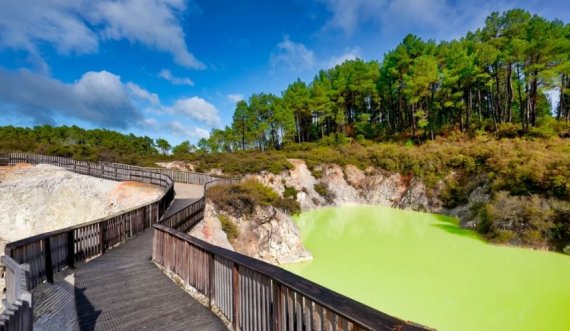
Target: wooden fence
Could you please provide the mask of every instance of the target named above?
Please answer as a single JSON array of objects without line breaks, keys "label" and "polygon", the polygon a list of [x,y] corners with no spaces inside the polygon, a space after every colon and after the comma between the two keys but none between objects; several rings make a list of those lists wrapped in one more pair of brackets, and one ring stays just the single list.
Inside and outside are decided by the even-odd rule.
[{"label": "wooden fence", "polygon": [[[160,186],[165,189],[164,193],[158,198],[149,204],[128,210],[115,215],[63,229],[37,235],[6,244],[5,254],[19,264],[26,264],[29,270],[26,274],[29,289],[33,289],[39,284],[45,281],[52,282],[54,273],[69,267],[73,268],[75,264],[105,253],[106,250],[123,242],[157,223],[170,205],[174,198],[174,183],[170,177],[142,169],[130,169],[107,164],[73,160],[66,158],[18,153],[0,155],[0,161],[4,165],[13,165],[18,163],[47,164],[55,165],[77,173],[105,179],[118,181],[131,180]],[[7,292],[12,291],[13,284],[7,281]],[[11,312],[6,310],[2,312],[2,320]],[[20,328],[12,328],[8,330],[24,330]]]},{"label": "wooden fence", "polygon": [[178,275],[185,283],[207,297],[210,307],[216,307],[232,324],[233,330],[423,330],[426,328],[408,323],[380,312],[310,281],[262,261],[212,245],[161,224],[154,224],[153,259],[166,269]]},{"label": "wooden fence", "polygon": [[110,165],[125,169],[138,170],[143,170],[158,173],[165,175],[169,177],[175,182],[191,184],[204,185],[210,182],[221,180],[225,179],[220,177],[201,173],[186,171],[168,169],[164,168],[142,167],[135,166],[122,164],[112,163],[102,163],[106,165]]},{"label": "wooden fence", "polygon": [[7,285],[6,299],[2,300],[3,310],[0,316],[0,331],[18,331],[20,330],[31,331],[33,323],[32,298],[29,288],[28,278],[29,269],[29,265],[25,264],[20,264],[8,256],[2,256],[1,259],[6,268],[6,273],[5,277]]},{"label": "wooden fence", "polygon": [[118,214],[67,228],[37,235],[6,244],[5,253],[19,263],[26,263],[30,265],[30,284],[32,289],[43,281],[53,282],[53,273],[62,270],[67,267],[73,267],[75,263],[85,260],[104,253],[108,249],[127,240],[158,222],[174,198],[174,191],[173,182],[168,176],[139,169],[131,169],[96,163],[73,160],[66,158],[14,153],[10,155],[10,163],[52,164],[77,173],[117,181],[129,180],[158,185],[164,188],[165,192],[157,199],[149,204],[122,212]]},{"label": "wooden fence", "polygon": [[[232,325],[232,330],[315,330],[319,331],[338,330],[427,330],[423,327],[397,319],[273,265],[209,244],[185,233],[202,219],[206,196],[154,225],[153,260],[181,278],[186,286],[190,286],[206,297],[210,308],[216,307]],[[231,179],[217,179],[204,184],[205,196],[209,187],[220,184],[231,184],[239,181]]]},{"label": "wooden fence", "polygon": [[[56,165],[78,173],[113,180],[133,180],[162,186],[167,190],[159,199],[145,206],[103,219],[65,229],[42,234],[11,243],[6,246],[6,253],[19,265],[25,265],[27,280],[31,289],[44,280],[53,281],[53,273],[79,262],[104,253],[106,249],[123,242],[150,226],[154,226],[153,251],[153,260],[183,279],[186,285],[191,286],[208,298],[210,308],[216,307],[232,324],[233,330],[394,330],[428,330],[421,326],[406,322],[385,314],[273,265],[207,243],[184,233],[204,218],[205,196],[174,214],[161,218],[174,198],[173,181],[204,185],[204,193],[210,186],[222,183],[236,183],[234,179],[223,179],[208,175],[155,168],[146,168],[110,163],[94,163],[71,160],[66,158],[14,153],[0,157],[0,166],[24,162],[35,164],[44,163]],[[18,324],[17,328],[0,330],[25,330],[25,324]],[[6,320],[3,314],[0,320]]]},{"label": "wooden fence", "polygon": [[190,229],[204,218],[204,214],[206,199],[205,195],[208,188],[215,185],[222,184],[228,184],[239,183],[239,180],[227,178],[211,178],[211,180],[203,184],[203,188],[204,196],[200,199],[189,205],[179,211],[160,220],[158,223],[168,227],[185,233],[189,231]]}]

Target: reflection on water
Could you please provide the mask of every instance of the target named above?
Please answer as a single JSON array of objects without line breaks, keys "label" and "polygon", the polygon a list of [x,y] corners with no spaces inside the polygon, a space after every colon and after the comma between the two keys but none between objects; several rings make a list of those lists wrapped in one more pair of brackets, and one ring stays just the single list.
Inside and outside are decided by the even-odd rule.
[{"label": "reflection on water", "polygon": [[455,218],[375,206],[351,206],[336,208],[325,208],[304,213],[295,219],[301,230],[304,244],[314,255],[311,261],[285,267],[290,270],[332,289],[393,315],[444,330],[570,330],[570,316],[567,312],[570,306],[570,258],[561,254],[490,245],[479,239],[476,233],[460,228]]}]

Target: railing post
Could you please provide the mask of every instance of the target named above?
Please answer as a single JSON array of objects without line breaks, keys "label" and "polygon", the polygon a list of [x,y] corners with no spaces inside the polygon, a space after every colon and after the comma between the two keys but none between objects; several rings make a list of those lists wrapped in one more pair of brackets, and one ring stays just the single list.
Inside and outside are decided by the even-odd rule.
[{"label": "railing post", "polygon": [[49,283],[53,283],[53,267],[51,250],[51,246],[50,237],[48,237],[44,239],[43,238],[44,250],[45,270],[47,282]]},{"label": "railing post", "polygon": [[75,245],[75,241],[74,230],[69,230],[67,233],[67,264],[70,268],[74,268],[75,256],[75,248],[74,250]]},{"label": "railing post", "polygon": [[271,326],[273,331],[276,331],[281,330],[281,309],[280,304],[281,306],[280,295],[280,286],[274,281],[272,281],[273,298],[273,302],[270,313],[270,316],[272,316],[272,321]]},{"label": "railing post", "polygon": [[32,331],[33,329],[33,315],[32,298],[31,293],[27,293],[26,296],[22,302],[22,319],[21,330],[26,331]]},{"label": "railing post", "polygon": [[209,272],[208,293],[208,301],[209,309],[211,309],[214,304],[215,290],[215,261],[214,254],[209,254],[208,264],[209,266]]},{"label": "railing post", "polygon": [[100,236],[99,238],[100,242],[100,250],[101,254],[104,254],[105,250],[105,236],[106,222],[102,222],[101,224],[100,222],[100,230],[99,228]]},{"label": "railing post", "polygon": [[233,302],[232,306],[233,310],[232,315],[232,323],[233,331],[239,331],[240,329],[239,317],[240,305],[239,307],[240,300],[239,277],[239,267],[237,263],[233,263],[232,272],[232,296]]}]

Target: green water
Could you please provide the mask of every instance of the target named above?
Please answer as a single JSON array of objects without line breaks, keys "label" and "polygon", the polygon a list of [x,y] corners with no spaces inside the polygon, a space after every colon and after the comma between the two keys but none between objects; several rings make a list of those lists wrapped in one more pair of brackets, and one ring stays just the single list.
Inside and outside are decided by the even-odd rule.
[{"label": "green water", "polygon": [[301,214],[296,220],[301,230],[304,245],[313,255],[314,261],[286,266],[288,270],[394,316],[444,330],[570,330],[570,257],[555,253],[491,245],[479,239],[473,232],[460,229],[454,219],[443,216],[372,206],[353,206],[349,207],[319,209]]}]

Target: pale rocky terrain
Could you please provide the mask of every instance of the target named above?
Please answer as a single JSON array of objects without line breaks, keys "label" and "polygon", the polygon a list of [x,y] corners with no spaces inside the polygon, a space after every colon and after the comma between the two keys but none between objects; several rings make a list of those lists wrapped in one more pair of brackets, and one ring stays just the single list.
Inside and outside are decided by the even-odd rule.
[{"label": "pale rocky terrain", "polygon": [[[73,173],[61,168],[50,165],[37,165],[22,164],[12,167],[0,167],[0,255],[4,255],[4,247],[6,243],[41,233],[71,226],[106,217],[150,202],[158,198],[163,192],[162,188],[156,186],[134,182],[116,182]],[[0,289],[4,287],[0,279]]]},{"label": "pale rocky terrain", "polygon": [[50,165],[22,165],[15,167],[7,167],[0,170],[0,210],[6,211],[0,214],[0,238],[5,241],[12,241],[33,235],[66,227],[101,218],[148,203],[158,198],[162,194],[162,189],[156,186],[133,182],[116,182],[73,173],[61,168]]},{"label": "pale rocky terrain", "polygon": [[[319,166],[316,170],[323,176],[316,179],[303,160],[289,159],[295,168],[277,175],[269,173],[262,173],[247,175],[269,186],[283,196],[286,187],[293,187],[298,191],[297,198],[302,210],[305,211],[326,206],[338,206],[356,204],[366,204],[388,206],[397,208],[445,214],[458,217],[465,227],[475,227],[474,216],[470,210],[474,203],[488,201],[490,197],[483,186],[475,189],[469,197],[468,203],[450,210],[443,208],[442,203],[437,197],[437,191],[430,194],[422,181],[411,176],[406,176],[373,168],[362,170],[350,165],[343,167],[333,164]],[[209,200],[204,219],[190,234],[204,240],[274,264],[289,263],[310,259],[310,253],[303,248],[298,229],[290,217],[282,212],[271,207],[257,209],[253,215],[247,218],[216,210]],[[230,244],[223,230],[219,220],[220,215],[227,217],[239,227],[240,236]],[[324,185],[329,193],[325,198],[314,189],[316,184]]]},{"label": "pale rocky terrain", "polygon": [[[299,262],[312,259],[311,254],[303,247],[300,237],[300,231],[289,215],[273,207],[263,207],[257,206],[252,215],[246,216],[235,213],[218,211],[209,199],[207,200],[204,220],[194,227],[189,234],[205,241],[276,265]],[[239,236],[231,242],[222,228],[220,217],[225,217],[238,226]]]},{"label": "pale rocky terrain", "polygon": [[172,170],[193,171],[194,171],[195,167],[193,164],[188,163],[181,161],[171,161],[169,162],[157,162],[156,164],[157,166]]},{"label": "pale rocky terrain", "polygon": [[[354,166],[349,165],[344,168],[335,164],[318,166],[316,170],[322,174],[322,178],[316,179],[302,160],[290,160],[295,169],[277,175],[266,173],[250,175],[283,195],[286,186],[293,187],[298,191],[297,200],[300,204],[303,211],[325,206],[338,206],[356,204],[367,204],[388,206],[405,209],[434,212],[442,211],[441,202],[436,199],[429,199],[427,193],[425,185],[418,179],[371,168],[361,170]],[[321,196],[315,189],[315,184],[323,184],[330,193],[328,197]]]}]

